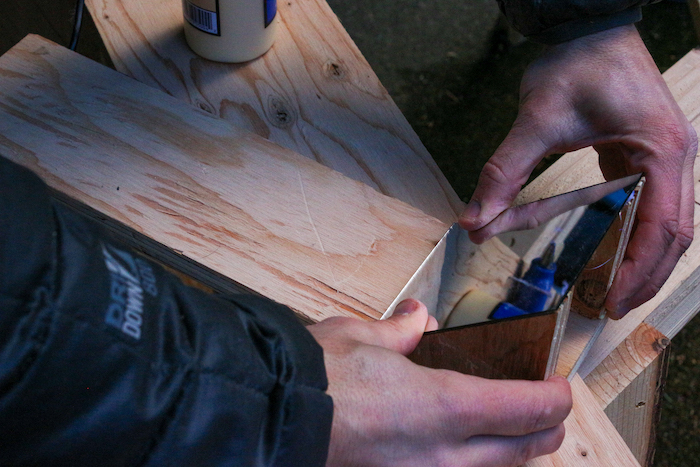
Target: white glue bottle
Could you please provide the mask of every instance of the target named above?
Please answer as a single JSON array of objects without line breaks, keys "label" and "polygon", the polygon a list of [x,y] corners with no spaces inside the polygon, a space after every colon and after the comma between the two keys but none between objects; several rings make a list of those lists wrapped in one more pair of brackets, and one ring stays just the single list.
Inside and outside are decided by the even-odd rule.
[{"label": "white glue bottle", "polygon": [[263,54],[272,46],[277,25],[277,7],[276,0],[183,0],[184,28],[187,41],[193,51],[204,58],[221,62],[238,63],[251,60]]}]

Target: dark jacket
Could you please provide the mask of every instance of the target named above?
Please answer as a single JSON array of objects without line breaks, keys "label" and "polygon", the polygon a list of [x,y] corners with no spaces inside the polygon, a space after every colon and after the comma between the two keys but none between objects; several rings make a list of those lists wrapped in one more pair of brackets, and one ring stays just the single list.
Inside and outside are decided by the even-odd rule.
[{"label": "dark jacket", "polygon": [[0,465],[252,465],[309,466],[325,464],[332,420],[332,400],[325,392],[327,384],[321,348],[287,308],[264,299],[248,296],[221,298],[185,286],[161,268],[110,239],[97,224],[49,198],[46,186],[32,173],[0,157]]},{"label": "dark jacket", "polygon": [[594,33],[620,26],[633,23],[641,20],[641,6],[654,3],[660,0],[497,0],[500,8],[513,27],[529,39],[546,44],[556,44]]}]

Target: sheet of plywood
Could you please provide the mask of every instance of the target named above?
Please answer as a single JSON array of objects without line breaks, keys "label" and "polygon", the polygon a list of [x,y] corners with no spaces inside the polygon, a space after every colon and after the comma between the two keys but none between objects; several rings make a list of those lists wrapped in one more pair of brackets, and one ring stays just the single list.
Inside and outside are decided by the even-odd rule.
[{"label": "sheet of plywood", "polygon": [[378,318],[445,232],[448,226],[399,201],[388,197],[319,164],[89,60],[36,36],[29,36],[0,59],[0,153],[38,173],[53,188],[160,243],[178,262],[197,262],[222,277],[231,278],[249,288],[288,305],[313,320],[341,314]]},{"label": "sheet of plywood", "polygon": [[[415,206],[445,221],[449,221],[460,206],[453,192],[360,53],[324,0],[302,0],[280,3],[280,25],[278,37],[272,49],[260,59],[242,65],[218,64],[201,59],[188,49],[181,30],[182,16],[178,0],[162,0],[146,4],[138,0],[86,0],[117,69],[126,74],[244,127]],[[521,199],[538,199],[603,181],[590,150],[579,162],[580,151],[564,158],[525,191]]]},{"label": "sheet of plywood", "polygon": [[297,0],[278,2],[278,34],[272,49],[261,58],[242,65],[216,63],[198,57],[187,46],[182,29],[182,2],[178,0],[87,0],[87,4],[116,68],[123,73],[247,129],[377,189],[383,193],[404,201],[445,222],[452,223],[461,207],[461,202],[332,11],[325,0]]}]

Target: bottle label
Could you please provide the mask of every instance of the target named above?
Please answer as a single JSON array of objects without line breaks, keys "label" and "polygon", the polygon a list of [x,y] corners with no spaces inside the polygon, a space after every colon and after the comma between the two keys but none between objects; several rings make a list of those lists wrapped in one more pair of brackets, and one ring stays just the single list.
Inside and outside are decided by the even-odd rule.
[{"label": "bottle label", "polygon": [[266,28],[271,24],[275,17],[277,12],[277,0],[264,0],[265,21],[264,23]]},{"label": "bottle label", "polygon": [[[184,18],[194,27],[206,33],[219,36],[221,35],[220,29],[218,0],[183,0],[183,8]],[[271,0],[274,2],[277,0]]]}]

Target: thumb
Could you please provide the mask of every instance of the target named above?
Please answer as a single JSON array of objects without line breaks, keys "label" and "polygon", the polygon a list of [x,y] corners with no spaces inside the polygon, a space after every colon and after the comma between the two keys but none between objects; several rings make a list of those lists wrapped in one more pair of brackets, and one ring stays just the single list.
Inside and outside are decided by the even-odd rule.
[{"label": "thumb", "polygon": [[395,309],[393,315],[387,319],[375,322],[373,325],[383,347],[390,349],[405,355],[410,354],[415,348],[423,335],[424,331],[433,327],[434,318],[429,316],[426,306],[420,301],[413,299],[406,299],[399,303]]},{"label": "thumb", "polygon": [[[485,226],[505,210],[509,208],[535,167],[548,152],[548,148],[529,126],[521,123],[518,118],[507,136],[481,171],[477,185],[470,201],[460,216],[459,223],[461,227],[471,232],[477,231]],[[472,240],[477,241],[478,236]]]}]

